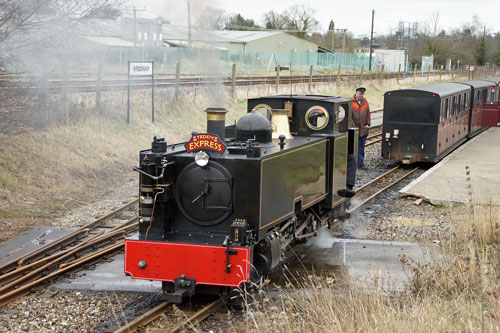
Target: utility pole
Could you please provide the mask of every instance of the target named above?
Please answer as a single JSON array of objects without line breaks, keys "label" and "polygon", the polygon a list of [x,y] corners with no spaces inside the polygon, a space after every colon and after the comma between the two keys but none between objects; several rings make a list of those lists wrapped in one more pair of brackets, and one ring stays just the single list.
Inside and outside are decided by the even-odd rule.
[{"label": "utility pole", "polygon": [[134,5],[133,10],[133,22],[134,30],[133,34],[134,34],[133,38],[134,42],[134,47],[136,47],[137,32],[136,23],[136,8]]},{"label": "utility pole", "polygon": [[369,71],[373,70],[372,69],[372,57],[373,39],[374,21],[374,15],[375,11],[373,9],[372,11],[372,15],[371,32],[370,42],[369,57]]},{"label": "utility pole", "polygon": [[343,29],[343,46],[342,44],[343,52],[343,61],[342,65],[345,65],[345,51],[346,37],[346,33],[347,29]]},{"label": "utility pole", "polygon": [[190,7],[190,1],[187,1],[188,13],[188,43],[190,47],[191,45],[191,24]]}]

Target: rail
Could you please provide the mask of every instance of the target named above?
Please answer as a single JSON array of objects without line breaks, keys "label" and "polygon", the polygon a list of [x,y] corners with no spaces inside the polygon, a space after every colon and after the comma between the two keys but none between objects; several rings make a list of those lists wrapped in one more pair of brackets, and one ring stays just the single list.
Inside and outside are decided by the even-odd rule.
[{"label": "rail", "polygon": [[[274,76],[241,76],[235,77],[234,83],[232,77],[218,76],[198,76],[182,77],[178,80],[174,77],[156,77],[154,81],[155,88],[196,87],[225,86],[239,86],[272,85],[278,84],[282,85],[304,83],[316,83],[370,80],[393,79],[402,78],[402,76],[396,72],[386,73],[348,74],[337,75],[333,74],[302,75]],[[87,79],[74,79],[70,78],[66,81],[60,78],[52,78],[45,82],[22,77],[18,79],[7,78],[0,78],[0,90],[14,90],[21,89],[39,91],[44,85],[49,93],[60,93],[64,86],[70,92],[95,92],[99,86],[102,91],[120,91],[128,89],[128,82],[127,78],[121,78],[103,79],[100,85],[97,78]],[[130,84],[133,89],[151,89],[151,79],[138,79],[131,80]],[[429,75],[439,75],[439,73],[432,73]]]},{"label": "rail", "polygon": [[[359,209],[378,196],[383,193],[387,190],[403,180],[418,170],[419,170],[419,167],[415,167],[410,171],[405,173],[401,176],[396,179],[397,180],[390,181],[388,185],[387,185],[382,188],[361,201],[358,205],[352,208],[347,211],[349,214]],[[394,173],[399,170],[403,170],[402,166],[400,165],[390,170],[374,179],[369,182],[356,190],[357,194],[365,191],[372,186],[384,180]]]},{"label": "rail", "polygon": [[84,264],[99,260],[103,256],[113,253],[124,248],[124,238],[138,229],[138,217],[133,217],[122,224],[111,229],[107,232],[101,231],[94,235],[89,236],[88,231],[96,228],[124,211],[138,202],[136,199],[115,210],[44,246],[21,257],[17,258],[2,266],[2,273],[0,277],[0,306],[7,304],[27,293],[31,289],[46,281]]}]

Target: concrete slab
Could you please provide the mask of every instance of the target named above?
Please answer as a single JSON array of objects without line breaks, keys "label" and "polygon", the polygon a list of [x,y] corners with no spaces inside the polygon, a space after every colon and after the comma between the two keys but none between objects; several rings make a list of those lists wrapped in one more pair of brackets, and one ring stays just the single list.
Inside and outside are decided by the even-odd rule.
[{"label": "concrete slab", "polygon": [[438,248],[428,248],[415,243],[407,242],[395,242],[355,239],[337,239],[332,237],[324,230],[316,240],[312,240],[306,253],[313,255],[315,261],[334,266],[344,266],[355,283],[359,284],[361,287],[369,289],[375,287],[380,287],[387,291],[403,291],[411,274],[402,262],[401,259],[405,257],[424,263],[428,263],[440,257],[438,253]]},{"label": "concrete slab", "polygon": [[[472,203],[486,205],[500,205],[500,127],[489,129],[473,138],[408,185],[400,191],[400,195],[420,197],[434,204],[439,204],[451,206],[460,203],[467,203],[472,199]],[[470,183],[466,174],[466,166],[470,166]]]},{"label": "concrete slab", "polygon": [[149,292],[161,292],[161,282],[144,280],[135,280],[123,273],[124,267],[124,254],[119,254],[114,256],[112,261],[97,264],[94,269],[80,271],[54,284],[53,287],[57,289],[89,290],[106,291],[126,291]]},{"label": "concrete slab", "polygon": [[28,253],[37,249],[44,245],[53,241],[67,234],[76,228],[52,226],[41,226],[35,228],[28,232],[23,234],[0,245],[0,266],[5,264]]}]

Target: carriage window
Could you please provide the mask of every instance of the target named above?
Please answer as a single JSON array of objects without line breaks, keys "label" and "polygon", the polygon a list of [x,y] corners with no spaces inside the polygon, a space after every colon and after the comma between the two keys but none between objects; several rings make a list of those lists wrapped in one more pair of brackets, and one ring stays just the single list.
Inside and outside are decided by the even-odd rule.
[{"label": "carriage window", "polygon": [[500,92],[500,90],[496,89],[493,94],[493,96],[492,103],[496,103],[500,102],[499,98]]},{"label": "carriage window", "polygon": [[445,99],[441,100],[440,113],[440,121],[441,123],[444,119],[444,116],[445,100],[443,100]]},{"label": "carriage window", "polygon": [[324,128],[328,125],[329,121],[329,116],[328,111],[324,108],[320,106],[313,106],[307,110],[305,117],[306,123],[308,127],[314,130],[320,130]]},{"label": "carriage window", "polygon": [[457,98],[458,97],[454,96],[452,98],[452,105],[451,116],[455,115],[457,110]]},{"label": "carriage window", "polygon": [[448,117],[448,98],[446,99],[445,100],[443,116],[443,120],[447,119]]},{"label": "carriage window", "polygon": [[478,90],[477,97],[476,105],[484,104],[483,103],[483,90]]},{"label": "carriage window", "polygon": [[486,104],[493,104],[492,101],[492,96],[493,90],[488,89],[487,91],[487,95]]}]

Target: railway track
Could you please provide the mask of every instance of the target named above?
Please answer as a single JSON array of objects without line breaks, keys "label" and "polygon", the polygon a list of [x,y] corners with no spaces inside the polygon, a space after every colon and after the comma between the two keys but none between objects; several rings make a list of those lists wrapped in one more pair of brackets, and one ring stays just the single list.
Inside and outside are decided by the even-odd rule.
[{"label": "railway track", "polygon": [[[164,332],[176,333],[182,331],[186,328],[196,325],[208,317],[216,310],[226,303],[220,298],[203,307],[194,313],[190,314],[185,313],[185,319],[179,324],[174,325],[169,329],[156,329],[153,331],[157,333]],[[149,311],[123,326],[113,331],[115,333],[134,332],[138,329],[147,325],[167,312],[173,305],[172,303],[164,302]]]},{"label": "railway track", "polygon": [[[49,93],[61,93],[63,87],[67,87],[69,92],[95,92],[99,86],[97,78],[82,79],[78,78],[71,78],[64,84],[62,79],[58,78],[52,78],[47,81],[47,89]],[[218,76],[209,77],[207,76],[191,76],[187,77],[180,77],[178,87],[195,87],[232,86],[233,82],[230,77]],[[25,78],[19,79],[8,78],[0,79],[0,90],[12,90],[21,89],[39,91],[43,85],[42,82]],[[235,80],[235,86],[276,85],[276,76],[238,76]],[[128,89],[128,81],[126,77],[123,78],[102,79],[101,91],[122,91]],[[310,75],[291,75],[289,76],[279,76],[279,85],[309,83]],[[166,77],[156,76],[154,84],[155,88],[174,88],[178,85],[175,77]],[[338,75],[320,74],[311,76],[312,83],[337,82],[337,76]],[[131,81],[131,89],[151,89],[151,79],[135,79]],[[338,77],[338,81],[344,81],[361,80],[361,74],[343,74]],[[362,76],[362,80],[375,80],[380,79],[380,73],[369,73]],[[398,77],[398,73],[384,73],[384,79],[394,79]]]},{"label": "railway track", "polygon": [[123,212],[137,204],[137,199],[128,203],[106,215],[91,222],[31,252],[13,260],[0,267],[0,306],[7,304],[26,294],[32,289],[71,270],[78,268],[85,264],[95,262],[106,256],[123,249],[125,237],[136,231],[138,227],[138,217],[134,217],[119,225],[112,228],[108,231],[98,231],[97,228],[116,217]]},{"label": "railway track", "polygon": [[349,214],[361,208],[378,196],[409,176],[418,170],[419,170],[419,167],[415,167],[409,171],[401,165],[399,165],[377,177],[372,180],[356,190],[356,200],[352,202],[356,204],[356,205],[348,210]]}]

